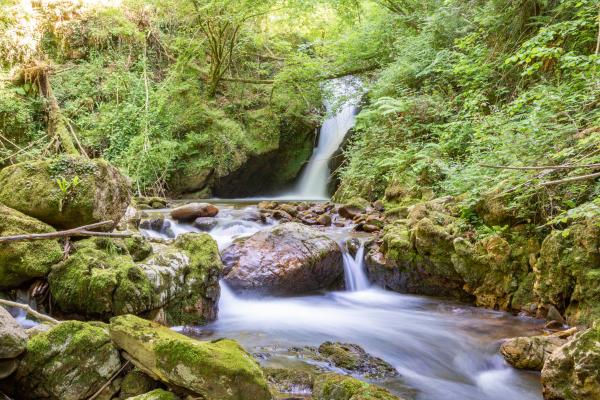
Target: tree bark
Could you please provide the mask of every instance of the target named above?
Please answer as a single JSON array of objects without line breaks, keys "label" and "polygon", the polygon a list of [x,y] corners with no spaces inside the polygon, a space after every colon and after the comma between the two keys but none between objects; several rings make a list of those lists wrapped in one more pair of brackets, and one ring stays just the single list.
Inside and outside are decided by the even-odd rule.
[{"label": "tree bark", "polygon": [[0,243],[20,241],[25,241],[48,240],[65,237],[71,237],[75,236],[84,237],[115,237],[119,238],[126,237],[130,237],[131,233],[119,233],[97,232],[92,232],[91,230],[107,226],[111,226],[115,223],[112,221],[106,221],[67,230],[47,233],[35,234],[28,234],[0,237]]}]

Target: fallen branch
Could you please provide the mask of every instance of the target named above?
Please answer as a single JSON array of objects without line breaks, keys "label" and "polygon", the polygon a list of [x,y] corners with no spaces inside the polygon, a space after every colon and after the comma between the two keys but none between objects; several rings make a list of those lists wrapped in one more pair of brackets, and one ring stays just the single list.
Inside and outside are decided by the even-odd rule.
[{"label": "fallen branch", "polygon": [[541,186],[551,186],[558,185],[571,182],[586,180],[593,179],[599,177],[600,177],[600,172],[597,173],[596,173],[585,175],[572,177],[559,180],[545,182],[538,184]]},{"label": "fallen branch", "polygon": [[52,324],[59,324],[59,321],[51,317],[44,314],[40,313],[32,308],[27,304],[20,303],[2,299],[0,299],[0,305],[3,305],[16,308],[19,308],[26,311],[30,315],[41,321],[48,322]]},{"label": "fallen branch", "polygon": [[115,223],[112,221],[105,221],[97,223],[67,230],[47,233],[35,234],[27,234],[3,237],[0,237],[0,243],[6,242],[25,241],[46,240],[67,237],[79,236],[80,237],[91,237],[95,236],[102,237],[114,237],[118,238],[127,237],[131,237],[130,233],[93,232],[92,230],[107,226],[111,226]]},{"label": "fallen branch", "polygon": [[88,400],[93,400],[97,398],[114,380],[131,362],[127,361],[119,370],[112,375],[109,379],[95,394],[91,396]]},{"label": "fallen branch", "polygon": [[481,167],[498,169],[521,170],[540,170],[563,169],[570,169],[591,168],[593,169],[600,168],[600,163],[594,163],[596,164],[572,165],[563,165],[541,166],[504,166],[484,164],[480,164]]}]

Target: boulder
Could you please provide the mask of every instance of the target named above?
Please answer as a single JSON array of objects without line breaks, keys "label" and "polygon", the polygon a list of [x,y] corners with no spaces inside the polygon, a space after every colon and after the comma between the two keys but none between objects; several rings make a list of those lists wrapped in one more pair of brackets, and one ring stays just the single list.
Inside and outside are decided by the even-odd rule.
[{"label": "boulder", "polygon": [[388,363],[380,358],[370,355],[361,347],[355,344],[334,342],[323,342],[318,349],[319,353],[331,362],[337,367],[371,378],[384,378],[398,375],[397,370]]},{"label": "boulder", "polygon": [[25,351],[27,340],[27,335],[24,330],[6,309],[0,306],[0,359],[10,359],[15,358]]},{"label": "boulder", "polygon": [[176,208],[170,211],[171,217],[176,220],[181,221],[192,221],[200,217],[214,217],[219,213],[219,209],[215,206],[209,203],[191,203]]},{"label": "boulder", "polygon": [[222,258],[225,265],[225,281],[236,291],[285,295],[303,293],[332,287],[340,283],[343,278],[342,254],[337,243],[317,230],[298,223],[285,223],[270,229],[259,232],[248,238],[239,239],[223,251]]},{"label": "boulder", "polygon": [[357,198],[350,201],[339,207],[338,211],[339,215],[345,218],[349,219],[353,219],[358,216],[366,212],[370,205],[368,201],[361,198]]},{"label": "boulder", "polygon": [[67,229],[108,220],[112,220],[116,225],[124,215],[130,200],[130,186],[128,181],[118,170],[102,159],[89,159],[73,157],[61,157],[53,159],[20,163],[5,168],[0,171],[0,202],[25,214],[38,219],[56,228]]},{"label": "boulder", "polygon": [[10,379],[14,390],[18,390],[19,399],[83,400],[89,398],[101,388],[121,367],[120,354],[111,341],[105,324],[92,324],[76,321],[66,321],[54,326],[51,330],[36,335],[30,339],[27,345],[27,351],[17,370]]},{"label": "boulder", "polygon": [[[57,240],[46,240],[34,242],[22,241],[0,243],[0,289],[14,288],[34,278],[43,277],[49,273],[51,266],[62,259],[62,250]],[[33,233],[47,233],[55,231],[52,227],[25,215],[20,212],[0,204],[0,236],[8,236]]]},{"label": "boulder", "polygon": [[555,350],[547,359],[542,370],[541,376],[544,398],[546,400],[561,400],[600,399],[600,324],[596,323],[594,327],[576,334],[569,342]]},{"label": "boulder", "polygon": [[211,217],[199,217],[194,220],[193,226],[203,231],[209,231],[213,229],[218,223],[218,219]]},{"label": "boulder", "polygon": [[49,286],[54,304],[61,312],[92,318],[108,319],[112,316],[132,313],[139,314],[161,311],[167,324],[199,324],[216,318],[218,297],[220,292],[218,282],[222,267],[216,243],[208,234],[188,233],[180,236],[170,245],[156,244],[152,255],[138,263],[125,246],[117,240],[94,238],[80,241],[75,244],[75,252],[66,260],[54,267],[49,277]]},{"label": "boulder", "polygon": [[135,368],[126,374],[121,383],[121,388],[119,394],[119,399],[124,400],[136,396],[145,394],[159,387],[159,383],[155,381],[142,371],[136,368]]},{"label": "boulder", "polygon": [[177,400],[179,399],[176,395],[171,392],[161,389],[154,389],[156,390],[132,397],[129,397],[128,400]]},{"label": "boulder", "polygon": [[110,335],[115,344],[126,352],[134,365],[152,377],[170,385],[174,385],[184,388],[201,396],[207,400],[236,400],[244,398],[256,400],[272,400],[264,375],[257,362],[235,341],[224,339],[208,342],[201,342],[175,332],[163,326],[131,315],[112,318],[110,325]]},{"label": "boulder", "polygon": [[312,392],[314,382],[316,374],[316,370],[307,365],[306,368],[265,368],[263,369],[270,386],[277,392],[284,394],[304,394]]},{"label": "boulder", "polygon": [[362,381],[350,376],[339,375],[332,373],[324,374],[317,377],[314,384],[313,395],[313,400],[402,400],[398,397],[393,395],[384,389]]},{"label": "boulder", "polygon": [[535,336],[531,337],[520,337],[508,339],[501,344],[500,352],[509,364],[516,368],[521,369],[534,370],[541,371],[545,361],[552,353],[556,349],[566,343],[566,340],[556,336]]}]

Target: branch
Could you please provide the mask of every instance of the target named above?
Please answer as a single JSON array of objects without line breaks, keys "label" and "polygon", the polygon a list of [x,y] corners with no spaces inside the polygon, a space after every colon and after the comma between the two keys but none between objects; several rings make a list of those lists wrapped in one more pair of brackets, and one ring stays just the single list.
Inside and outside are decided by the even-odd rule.
[{"label": "branch", "polygon": [[14,302],[8,300],[0,299],[0,304],[11,307],[19,308],[26,311],[28,315],[29,314],[41,321],[48,322],[52,324],[59,324],[59,321],[51,317],[44,314],[38,312],[26,304]]},{"label": "branch", "polygon": [[92,396],[87,400],[93,400],[97,398],[114,380],[114,379],[132,362],[128,360],[118,371],[114,373],[104,385]]},{"label": "branch", "polygon": [[594,163],[596,164],[572,165],[564,165],[542,166],[521,166],[523,167],[515,166],[503,166],[484,164],[480,164],[481,167],[499,169],[522,170],[533,170],[568,169],[591,168],[593,169],[600,168],[600,163]]},{"label": "branch", "polygon": [[19,241],[26,241],[45,240],[66,237],[78,236],[87,237],[95,236],[108,237],[130,237],[131,233],[119,233],[97,232],[92,232],[91,230],[114,225],[114,221],[106,221],[80,227],[67,230],[47,233],[35,234],[27,234],[3,237],[0,237],[0,243]]},{"label": "branch", "polygon": [[593,179],[599,177],[600,177],[600,172],[597,173],[596,173],[585,175],[572,177],[559,180],[545,182],[538,184],[541,186],[551,186],[572,182]]}]

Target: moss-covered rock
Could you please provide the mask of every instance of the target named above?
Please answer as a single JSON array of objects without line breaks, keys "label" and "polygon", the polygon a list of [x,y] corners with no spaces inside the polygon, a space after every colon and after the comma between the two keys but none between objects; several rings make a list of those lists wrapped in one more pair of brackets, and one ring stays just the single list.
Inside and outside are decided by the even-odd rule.
[{"label": "moss-covered rock", "polygon": [[61,311],[91,318],[107,319],[114,315],[146,313],[161,309],[164,313],[167,324],[203,323],[216,317],[216,305],[219,295],[218,279],[221,273],[222,266],[216,244],[208,234],[188,234],[180,236],[172,245],[157,245],[152,255],[136,263],[135,259],[141,257],[140,244],[132,246],[117,240],[100,238],[87,239],[76,243],[76,250],[68,259],[54,267],[49,277],[50,289],[54,303]]},{"label": "moss-covered rock", "polygon": [[276,392],[284,394],[304,394],[312,392],[314,381],[317,374],[315,369],[307,365],[306,368],[264,368],[263,370],[270,385]]},{"label": "moss-covered rock", "polygon": [[209,400],[235,400],[245,398],[256,400],[270,400],[271,396],[265,377],[257,362],[235,341],[222,339],[210,342],[201,342],[174,332],[164,326],[130,315],[112,318],[110,325],[110,335],[114,342],[122,349],[127,352],[136,366],[153,377],[168,384],[179,386],[198,394]]},{"label": "moss-covered rock", "polygon": [[317,377],[314,384],[313,397],[316,400],[400,400],[400,398],[391,394],[387,390],[375,386],[352,377],[329,373],[331,374],[323,374]]},{"label": "moss-covered rock", "polygon": [[398,374],[394,367],[382,359],[369,354],[361,347],[355,344],[334,342],[324,342],[318,347],[318,352],[335,366],[344,369],[353,373],[362,375],[371,378],[382,378],[394,376]]},{"label": "moss-covered rock", "polygon": [[29,340],[26,354],[21,361],[19,368],[11,378],[14,388],[17,392],[20,399],[83,400],[93,395],[121,366],[121,362],[118,350],[111,341],[106,326],[99,324],[92,324],[76,321],[67,321],[57,325],[47,332],[40,333]]},{"label": "moss-covered rock", "polygon": [[20,355],[25,350],[26,346],[27,336],[25,332],[8,311],[4,307],[0,306],[0,359],[5,359],[14,358]]},{"label": "moss-covered rock", "polygon": [[575,335],[573,339],[552,353],[544,365],[541,376],[542,380],[544,399],[549,400],[565,400],[600,399],[600,324],[596,323],[594,327]]},{"label": "moss-covered rock", "polygon": [[[51,266],[62,259],[62,251],[58,241],[52,240],[44,241],[30,242],[24,241],[0,243],[0,289],[13,288],[34,278],[43,277],[49,273]],[[33,218],[26,216],[20,212],[0,204],[0,236],[8,236],[33,233],[47,233],[55,231],[51,227]]]},{"label": "moss-covered rock", "polygon": [[129,398],[147,393],[159,387],[159,383],[154,380],[142,371],[136,368],[135,368],[126,374],[121,383],[121,388],[119,394],[119,399],[124,400]]},{"label": "moss-covered rock", "polygon": [[130,400],[177,400],[179,399],[176,395],[171,392],[161,389],[155,389],[155,390],[139,395],[127,398]]},{"label": "moss-covered rock", "polygon": [[56,228],[66,229],[111,219],[116,225],[123,216],[130,201],[129,181],[115,168],[102,159],[89,160],[84,158],[62,157],[53,159],[16,164],[0,170],[0,202],[25,214],[38,219]]},{"label": "moss-covered rock", "polygon": [[566,343],[566,339],[563,339],[557,336],[534,336],[532,337],[519,337],[508,339],[501,344],[500,351],[508,363],[514,367],[519,369],[536,370],[541,371],[545,361],[552,353],[556,349]]}]

